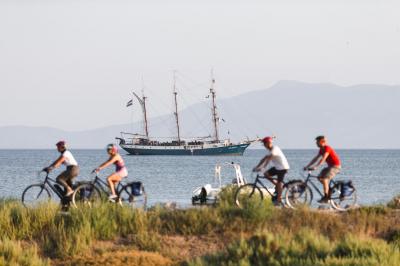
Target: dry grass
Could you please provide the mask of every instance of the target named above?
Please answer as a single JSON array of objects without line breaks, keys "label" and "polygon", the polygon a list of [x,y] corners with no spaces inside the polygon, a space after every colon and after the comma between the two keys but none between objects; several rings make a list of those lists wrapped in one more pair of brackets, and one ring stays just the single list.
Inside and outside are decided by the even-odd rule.
[{"label": "dry grass", "polygon": [[395,197],[388,203],[388,207],[395,209],[400,209],[400,195],[399,195]]},{"label": "dry grass", "polygon": [[115,250],[107,251],[101,253],[84,255],[79,255],[61,260],[57,260],[53,261],[53,265],[63,266],[94,265],[114,265],[116,266],[121,265],[144,266],[142,265],[155,266],[162,266],[173,265],[172,260],[161,255],[159,253],[143,251],[133,250],[126,250],[119,248],[119,250]]},{"label": "dry grass", "polygon": [[[400,212],[384,206],[366,207],[344,213],[319,212],[308,209],[295,210],[275,209],[268,202],[259,208],[237,209],[231,202],[231,191],[227,191],[217,207],[176,210],[169,210],[161,208],[155,208],[146,212],[106,204],[97,208],[72,210],[69,215],[60,215],[56,203],[26,210],[19,202],[9,200],[0,202],[0,229],[3,241],[13,248],[12,256],[0,254],[0,260],[4,264],[29,254],[44,266],[47,262],[47,258],[51,258],[52,262],[61,265],[98,264],[161,265],[178,264],[187,262],[209,265],[206,258],[226,260],[226,254],[246,243],[255,236],[278,239],[300,245],[297,240],[306,230],[311,237],[306,238],[311,242],[313,236],[323,249],[326,242],[333,242],[329,247],[331,253],[346,242],[350,234],[353,243],[358,243],[354,248],[366,242],[386,244],[388,248],[383,252],[396,256],[396,252],[390,254],[389,249],[400,247]],[[341,265],[340,258],[327,257],[331,262],[337,261]],[[27,245],[21,249],[21,241]],[[233,243],[243,243],[238,246]]]}]

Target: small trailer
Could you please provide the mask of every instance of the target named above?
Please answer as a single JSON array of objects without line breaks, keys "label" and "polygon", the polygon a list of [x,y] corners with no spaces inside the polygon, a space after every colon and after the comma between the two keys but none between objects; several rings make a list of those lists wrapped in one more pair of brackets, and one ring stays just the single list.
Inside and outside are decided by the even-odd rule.
[{"label": "small trailer", "polygon": [[228,162],[221,164],[217,164],[215,167],[215,172],[214,177],[213,184],[205,184],[204,186],[196,188],[192,193],[192,205],[206,205],[215,204],[218,199],[218,195],[225,186],[222,183],[222,178],[221,174],[223,166],[227,167],[229,166],[234,168],[235,174],[233,178],[231,183],[239,187],[247,183],[246,179],[244,178],[242,174],[240,165],[233,162]]}]

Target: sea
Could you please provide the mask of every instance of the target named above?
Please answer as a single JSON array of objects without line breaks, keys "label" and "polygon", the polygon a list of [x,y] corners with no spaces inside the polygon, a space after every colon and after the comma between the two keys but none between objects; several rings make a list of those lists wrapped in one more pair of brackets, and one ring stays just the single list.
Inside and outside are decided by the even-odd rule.
[{"label": "sea", "polygon": [[[243,175],[248,182],[253,181],[252,169],[265,154],[264,150],[255,150],[247,149],[243,156],[135,156],[121,152],[127,166],[129,173],[127,181],[142,181],[148,196],[148,205],[176,202],[179,205],[186,206],[190,205],[193,190],[206,184],[215,184],[214,175],[215,167],[218,163],[222,165],[222,184],[230,184],[235,177],[235,172],[231,164],[233,162],[239,164]],[[352,180],[357,189],[359,204],[364,205],[384,204],[400,193],[400,150],[336,150],[342,161],[342,172],[335,178],[342,180]],[[11,198],[20,199],[23,191],[30,184],[43,182],[43,175],[37,175],[43,167],[47,166],[59,156],[57,150],[0,150],[0,198]],[[81,171],[76,181],[91,180],[94,176],[90,172],[103,162],[107,160],[108,156],[105,150],[89,150],[80,149],[71,151],[80,165]],[[284,150],[290,164],[291,168],[287,175],[286,180],[303,178],[304,173],[301,169],[317,154],[317,150]],[[114,167],[110,166],[99,174],[104,178],[112,172]],[[64,165],[50,174],[55,178],[64,168]]]}]

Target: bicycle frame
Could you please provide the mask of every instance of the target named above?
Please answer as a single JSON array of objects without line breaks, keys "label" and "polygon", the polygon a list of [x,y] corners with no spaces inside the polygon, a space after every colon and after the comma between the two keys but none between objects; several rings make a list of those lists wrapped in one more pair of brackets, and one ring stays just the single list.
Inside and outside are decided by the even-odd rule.
[{"label": "bicycle frame", "polygon": [[264,176],[257,174],[256,178],[254,182],[254,184],[258,187],[257,183],[258,184],[260,184],[260,186],[266,190],[270,195],[272,197],[273,195],[269,190],[260,179],[262,178],[266,178]]},{"label": "bicycle frame", "polygon": [[322,197],[323,195],[321,191],[320,190],[317,185],[314,184],[314,182],[312,182],[311,178],[319,178],[316,176],[311,175],[311,173],[308,173],[308,175],[306,179],[305,178],[304,183],[308,184],[306,185],[310,184],[311,184],[311,185],[315,191],[317,191],[320,196]]},{"label": "bicycle frame", "polygon": [[[106,194],[110,194],[110,188],[107,182],[103,180],[97,175],[96,175],[94,179],[91,183],[101,190],[102,192]],[[122,186],[122,179],[118,184],[116,188],[115,187],[116,191],[120,191],[119,190]]]},{"label": "bicycle frame", "polygon": [[[318,179],[318,176],[312,175],[311,176],[311,172],[309,172],[305,180],[303,181],[308,185],[309,183],[313,187],[315,191],[317,191],[320,196],[323,197],[324,195],[318,187],[318,186],[313,183],[315,182],[312,182],[311,178],[315,178]],[[336,181],[330,180],[329,185],[329,190],[331,190],[333,186],[332,187],[332,183],[333,185],[337,184],[334,182]]]},{"label": "bicycle frame", "polygon": [[[50,188],[53,192],[54,193],[60,198],[58,199],[63,199],[64,197],[64,195],[59,192],[53,184],[58,184],[57,181],[49,177],[49,173],[47,173],[44,181],[43,184],[44,187],[50,187]],[[38,196],[43,192],[41,191]]]}]

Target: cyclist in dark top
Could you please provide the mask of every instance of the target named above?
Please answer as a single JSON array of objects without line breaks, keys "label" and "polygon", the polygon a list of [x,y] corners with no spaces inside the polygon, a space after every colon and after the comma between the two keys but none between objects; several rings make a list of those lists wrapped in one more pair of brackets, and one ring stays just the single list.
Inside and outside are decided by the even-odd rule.
[{"label": "cyclist in dark top", "polygon": [[326,203],[330,200],[329,185],[330,180],[336,176],[340,172],[341,166],[340,159],[334,150],[329,146],[327,144],[326,138],[323,136],[317,136],[316,139],[316,145],[320,148],[319,152],[304,168],[304,170],[314,170],[325,162],[327,163],[327,167],[323,168],[318,176],[319,180],[323,185],[324,195],[318,202],[322,203]]},{"label": "cyclist in dark top", "polygon": [[98,172],[112,164],[114,164],[116,168],[115,172],[108,177],[107,180],[108,183],[112,194],[109,198],[111,201],[115,200],[117,196],[115,190],[115,186],[120,182],[122,178],[124,178],[128,176],[128,172],[123,160],[121,156],[118,152],[118,150],[117,146],[113,144],[109,144],[108,146],[107,144],[107,152],[110,156],[108,160],[92,171],[94,172]]}]

